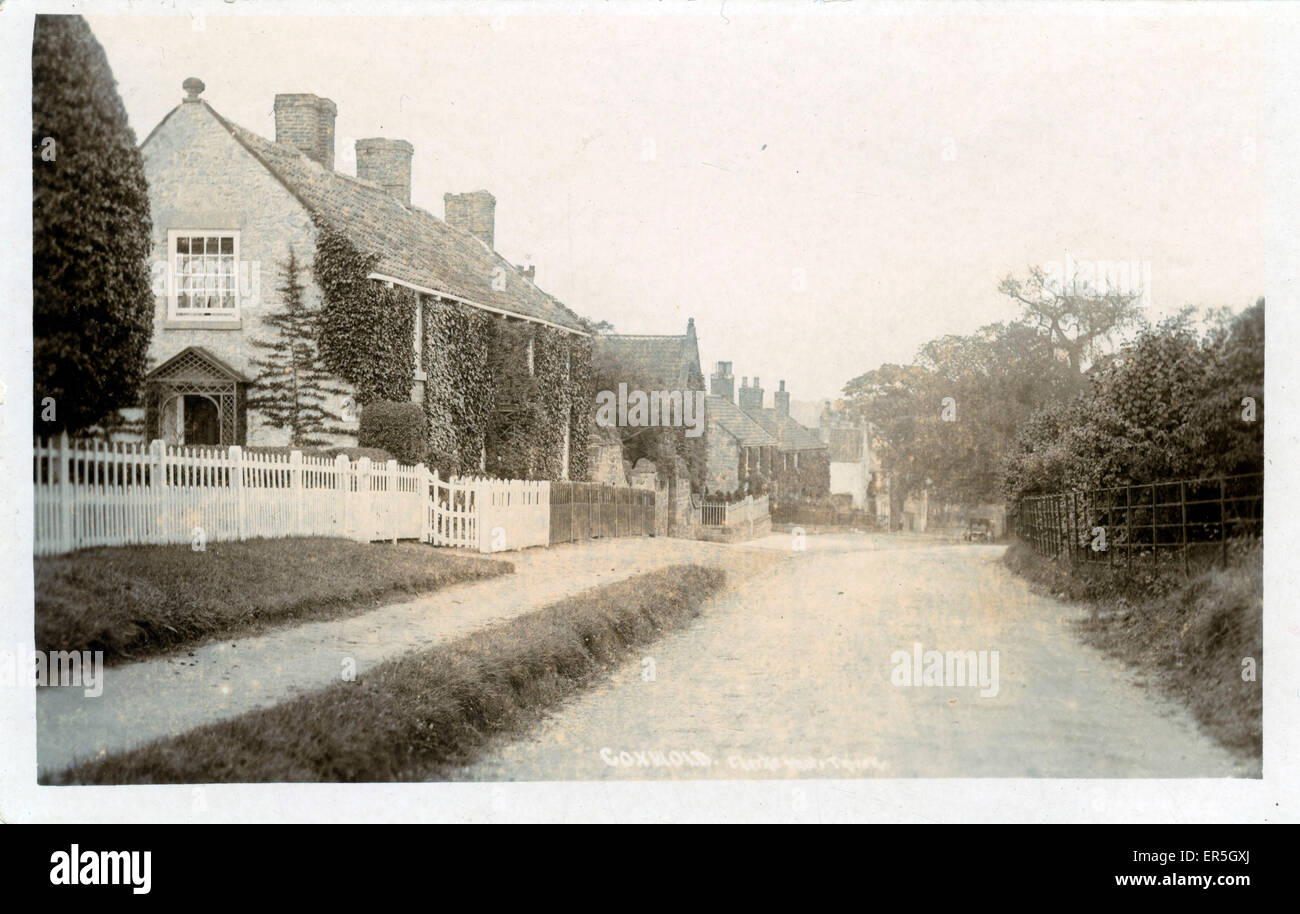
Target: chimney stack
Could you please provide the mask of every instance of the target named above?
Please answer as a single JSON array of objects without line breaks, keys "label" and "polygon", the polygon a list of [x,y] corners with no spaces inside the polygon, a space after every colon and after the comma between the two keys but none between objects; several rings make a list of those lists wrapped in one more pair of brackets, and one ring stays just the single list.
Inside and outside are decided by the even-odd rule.
[{"label": "chimney stack", "polygon": [[732,363],[719,361],[710,380],[710,394],[722,397],[731,402],[734,397],[734,377],[731,370]]},{"label": "chimney stack", "polygon": [[277,143],[291,145],[328,169],[333,170],[335,158],[335,121],[338,109],[333,101],[306,93],[293,94],[277,94],[274,99],[275,139]]},{"label": "chimney stack", "polygon": [[785,380],[779,381],[779,390],[774,393],[774,408],[776,413],[781,416],[789,416],[790,399],[790,395],[785,388]]},{"label": "chimney stack", "polygon": [[413,155],[413,147],[409,142],[399,139],[377,138],[357,139],[355,146],[358,178],[378,184],[389,194],[405,205],[410,205],[411,191],[411,163]]},{"label": "chimney stack", "polygon": [[519,266],[517,268],[521,275],[531,281],[535,281],[536,269],[535,265],[528,265],[527,267]]},{"label": "chimney stack", "polygon": [[458,194],[448,193],[444,195],[445,220],[447,224],[476,236],[486,244],[490,249],[494,249],[494,239],[495,197],[485,189],[473,192]]},{"label": "chimney stack", "polygon": [[760,385],[760,378],[755,375],[752,385],[748,386],[743,385],[739,393],[739,400],[738,405],[744,410],[751,412],[758,412],[762,410],[763,406],[764,392]]}]

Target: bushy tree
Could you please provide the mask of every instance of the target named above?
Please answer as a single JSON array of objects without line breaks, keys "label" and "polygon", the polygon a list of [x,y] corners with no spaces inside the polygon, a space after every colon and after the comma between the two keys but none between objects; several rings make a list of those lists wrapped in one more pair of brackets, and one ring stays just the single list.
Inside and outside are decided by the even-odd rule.
[{"label": "bushy tree", "polygon": [[1136,340],[1109,358],[1093,372],[1087,390],[1067,404],[1039,412],[1024,424],[1003,466],[1004,488],[1009,499],[1045,492],[1146,483],[1152,481],[1257,472],[1263,469],[1263,410],[1264,300],[1199,337],[1186,312],[1140,333]]},{"label": "bushy tree", "polygon": [[1001,496],[1000,464],[1013,445],[1019,427],[1042,406],[1067,400],[1082,384],[1067,362],[1056,357],[1048,335],[1023,322],[990,324],[969,335],[947,335],[923,345],[912,365],[884,365],[849,382],[844,389],[851,408],[874,425],[883,469],[892,477],[893,511],[900,512],[902,499],[927,488],[943,501],[976,502],[995,500]]},{"label": "bushy tree", "polygon": [[344,394],[324,365],[318,350],[320,309],[309,306],[305,298],[305,289],[299,277],[302,268],[291,248],[287,262],[282,265],[282,282],[278,288],[281,306],[263,315],[262,322],[277,331],[270,338],[254,338],[251,344],[267,353],[250,361],[259,372],[247,399],[248,408],[259,410],[266,425],[288,431],[291,445],[314,447],[326,443],[325,435],[332,429],[329,423],[341,422],[341,416],[325,408],[330,396]]},{"label": "bushy tree", "polygon": [[32,51],[33,83],[32,152],[33,188],[33,358],[36,433],[42,435],[115,423],[118,409],[137,405],[145,374],[153,311],[149,268],[151,220],[142,160],[104,52],[81,16],[36,15]]},{"label": "bushy tree", "polygon": [[1034,330],[1056,352],[1060,352],[1075,374],[1083,374],[1094,359],[1103,353],[1107,344],[1116,343],[1118,334],[1144,326],[1140,305],[1143,289],[1118,290],[1100,286],[1082,275],[1055,277],[1040,267],[1031,267],[1023,280],[1009,274],[999,283],[999,290],[1023,306],[1021,322]]}]

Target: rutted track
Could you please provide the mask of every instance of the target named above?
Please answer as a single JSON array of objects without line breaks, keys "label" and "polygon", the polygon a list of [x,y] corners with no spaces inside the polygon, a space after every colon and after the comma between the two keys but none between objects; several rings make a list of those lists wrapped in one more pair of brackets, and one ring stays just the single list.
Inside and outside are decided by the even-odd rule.
[{"label": "rutted track", "polygon": [[[785,777],[1190,777],[1259,776],[1259,761],[1235,756],[1200,731],[1189,713],[1141,685],[1121,664],[1080,643],[1068,624],[1081,610],[1034,594],[999,564],[1002,547],[929,544],[895,536],[809,536],[807,551],[756,576],[732,576],[737,585],[713,602],[695,626],[670,636],[649,652],[654,678],[646,661],[629,664],[602,686],[567,704],[524,740],[504,746],[460,774],[467,779],[595,779]],[[998,651],[998,694],[986,699],[971,687],[902,687],[891,684],[894,651],[911,652],[917,642],[927,651]],[[749,563],[756,548],[790,552],[790,536],[777,536],[735,552]]]}]

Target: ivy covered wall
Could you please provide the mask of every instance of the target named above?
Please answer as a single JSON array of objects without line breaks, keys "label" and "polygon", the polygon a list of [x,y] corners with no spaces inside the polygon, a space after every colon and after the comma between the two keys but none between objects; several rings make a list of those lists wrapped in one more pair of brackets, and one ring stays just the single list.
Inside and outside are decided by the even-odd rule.
[{"label": "ivy covered wall", "polygon": [[313,273],[323,292],[318,345],[326,367],[354,386],[358,407],[378,400],[409,401],[415,382],[414,334],[417,304],[423,308],[422,367],[426,376],[423,400],[428,446],[424,462],[444,475],[483,474],[503,478],[558,480],[564,478],[565,433],[569,434],[569,479],[587,479],[587,448],[594,403],[590,339],[534,323],[511,319],[456,302],[370,280],[379,258],[359,252],[347,237],[320,223]]},{"label": "ivy covered wall", "polygon": [[414,345],[416,293],[403,287],[391,287],[367,278],[379,260],[377,256],[360,253],[346,236],[317,220],[318,235],[312,273],[322,292],[318,347],[322,361],[330,371],[353,386],[357,406],[377,400],[409,401],[414,380]]}]

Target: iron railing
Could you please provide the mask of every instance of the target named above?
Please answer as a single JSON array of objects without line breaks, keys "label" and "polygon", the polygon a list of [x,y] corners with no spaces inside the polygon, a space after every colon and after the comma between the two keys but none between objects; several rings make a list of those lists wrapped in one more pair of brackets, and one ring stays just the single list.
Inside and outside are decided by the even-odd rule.
[{"label": "iron railing", "polygon": [[1230,476],[1168,481],[1057,493],[1023,498],[1015,508],[1016,534],[1040,555],[1054,558],[1066,555],[1072,562],[1118,564],[1128,568],[1145,562],[1154,568],[1163,562],[1180,560],[1186,572],[1192,561],[1217,556],[1226,565],[1229,542],[1235,538],[1263,536],[1263,473]]}]

